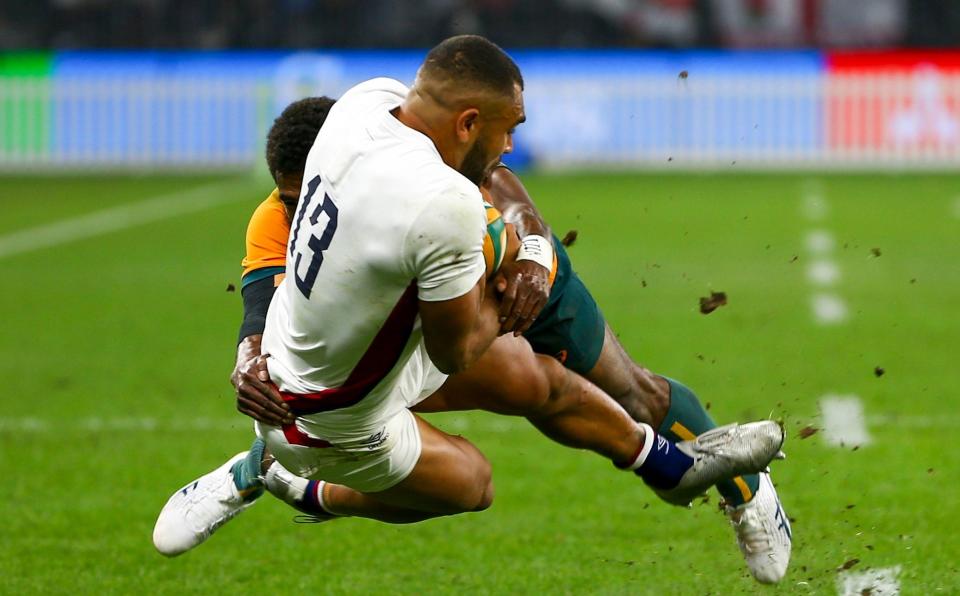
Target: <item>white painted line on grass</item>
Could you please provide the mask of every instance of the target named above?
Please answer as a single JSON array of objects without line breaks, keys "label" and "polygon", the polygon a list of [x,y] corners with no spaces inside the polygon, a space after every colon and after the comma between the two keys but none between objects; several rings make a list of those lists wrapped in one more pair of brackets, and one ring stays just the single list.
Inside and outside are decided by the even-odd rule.
[{"label": "white painted line on grass", "polygon": [[211,208],[217,205],[241,199],[249,199],[249,193],[239,192],[225,192],[231,189],[238,190],[243,188],[237,178],[161,195],[134,203],[117,206],[72,218],[13,232],[0,236],[0,259],[7,257],[63,244]]},{"label": "white painted line on grass", "polygon": [[856,395],[825,395],[820,399],[819,403],[824,430],[823,437],[829,445],[848,447],[868,445],[871,441],[866,425],[863,406],[861,400]]},{"label": "white painted line on grass", "polygon": [[[815,288],[827,288],[837,283],[841,277],[841,270],[831,257],[836,247],[836,241],[832,233],[823,228],[815,227],[808,230],[805,236],[806,249],[813,259],[806,269],[807,280]],[[811,297],[811,309],[814,322],[819,325],[833,325],[845,322],[848,317],[848,308],[842,298],[832,293],[814,293]],[[817,180],[807,180],[802,191],[801,212],[812,222],[820,222],[829,216],[829,205]]]},{"label": "white painted line on grass", "polygon": [[943,414],[939,415],[910,415],[888,414],[872,414],[867,417],[867,422],[870,427],[877,427],[881,426],[885,427],[929,429],[934,428],[955,428],[960,427],[960,416],[956,415]]},{"label": "white painted line on grass", "polygon": [[833,294],[828,294],[820,293],[812,296],[811,303],[815,322],[820,325],[832,325],[842,323],[846,321],[848,317],[848,310],[845,302],[839,297]]},{"label": "white painted line on grass", "polygon": [[834,250],[836,243],[834,237],[829,231],[822,229],[812,229],[807,233],[806,240],[806,245],[807,249],[811,254],[820,256],[829,254]]},{"label": "white painted line on grass", "polygon": [[829,206],[825,198],[819,189],[808,189],[803,193],[802,213],[809,221],[821,221],[827,217],[829,213]]},{"label": "white painted line on grass", "polygon": [[[135,432],[139,433],[162,432],[225,431],[252,429],[254,421],[239,415],[232,418],[201,418],[168,419],[152,417],[118,417],[114,418],[94,417],[75,419],[55,419],[35,417],[0,417],[0,433],[50,433],[83,432],[98,433]],[[531,428],[528,422],[521,417],[486,416],[479,418],[471,418],[463,416],[435,418],[431,421],[450,431],[460,432],[468,430],[480,432],[505,433],[512,433],[525,428]]]},{"label": "white painted line on grass", "polygon": [[92,432],[146,432],[169,431],[223,431],[241,428],[252,428],[252,421],[241,418],[227,419],[195,418],[191,419],[160,419],[152,417],[127,417],[109,418],[93,417],[71,420],[60,420],[32,417],[0,417],[0,432],[36,432],[34,433],[75,431]]},{"label": "white painted line on grass", "polygon": [[818,260],[811,263],[807,269],[807,278],[813,284],[819,286],[830,286],[837,282],[840,278],[840,271],[837,265],[831,260]]},{"label": "white painted line on grass", "polygon": [[866,593],[872,596],[895,596],[900,594],[900,585],[898,577],[901,571],[901,565],[892,567],[872,569],[858,572],[843,572],[837,578],[837,593],[841,596],[861,596]]}]

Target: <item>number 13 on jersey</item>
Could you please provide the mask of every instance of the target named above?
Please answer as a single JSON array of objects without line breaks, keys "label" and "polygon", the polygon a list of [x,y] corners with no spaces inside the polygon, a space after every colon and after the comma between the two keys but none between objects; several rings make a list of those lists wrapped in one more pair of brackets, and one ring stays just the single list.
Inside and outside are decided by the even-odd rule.
[{"label": "number 13 on jersey", "polygon": [[[310,298],[319,270],[323,262],[323,252],[329,247],[337,228],[338,220],[338,209],[330,196],[321,190],[321,177],[317,176],[309,181],[307,192],[300,203],[289,246],[289,255],[294,265],[294,276],[297,287],[306,299]],[[308,222],[304,225],[304,217],[309,211]],[[323,199],[317,200],[318,195]]]}]

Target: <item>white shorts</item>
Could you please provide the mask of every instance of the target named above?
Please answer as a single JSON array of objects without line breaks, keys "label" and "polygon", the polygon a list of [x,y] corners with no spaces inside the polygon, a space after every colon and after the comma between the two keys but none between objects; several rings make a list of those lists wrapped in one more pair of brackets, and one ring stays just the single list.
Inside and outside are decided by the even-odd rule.
[{"label": "white shorts", "polygon": [[361,441],[356,441],[346,445],[332,445],[325,447],[316,447],[290,443],[282,428],[256,423],[256,432],[266,443],[269,450],[281,465],[297,476],[344,485],[361,492],[379,492],[396,485],[410,474],[420,457],[422,446],[421,437],[415,416],[408,409],[403,409],[387,421],[380,430]]},{"label": "white shorts", "polygon": [[448,376],[437,368],[429,358],[424,347],[422,349],[422,360],[423,362],[421,388],[418,395],[412,400],[408,401],[408,407],[412,407],[418,404],[437,391],[446,381]]}]

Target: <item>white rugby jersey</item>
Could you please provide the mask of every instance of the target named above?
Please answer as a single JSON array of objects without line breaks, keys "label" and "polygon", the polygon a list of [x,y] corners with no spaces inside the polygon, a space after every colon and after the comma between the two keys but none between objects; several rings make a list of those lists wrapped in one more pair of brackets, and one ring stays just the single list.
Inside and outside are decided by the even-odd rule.
[{"label": "white rugby jersey", "polygon": [[351,88],[332,108],[307,158],[300,200],[291,226],[285,279],[276,292],[268,312],[262,345],[269,358],[270,375],[282,392],[321,394],[291,401],[300,429],[334,443],[346,444],[368,433],[375,433],[386,419],[418,399],[430,363],[423,348],[416,300],[439,301],[460,297],[473,288],[485,271],[481,246],[486,224],[479,188],[443,162],[430,138],[402,124],[389,112],[400,104],[409,90],[397,81],[379,77]]}]

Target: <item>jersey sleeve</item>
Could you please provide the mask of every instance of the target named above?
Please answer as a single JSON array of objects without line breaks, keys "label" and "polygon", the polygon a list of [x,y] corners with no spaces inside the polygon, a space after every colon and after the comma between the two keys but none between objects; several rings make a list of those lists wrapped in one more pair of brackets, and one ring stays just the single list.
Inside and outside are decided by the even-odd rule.
[{"label": "jersey sleeve", "polygon": [[434,201],[423,210],[415,220],[406,237],[407,260],[418,285],[418,298],[425,301],[442,301],[456,298],[465,294],[473,288],[485,272],[485,263],[482,249],[486,223],[484,213],[483,203],[478,190],[471,193],[458,189]]},{"label": "jersey sleeve", "polygon": [[286,245],[289,234],[290,226],[283,204],[279,199],[279,191],[275,191],[257,207],[248,225],[246,235],[246,254],[242,262],[243,271],[242,280],[242,287],[265,278],[273,276],[277,285],[285,272],[286,258]]}]

